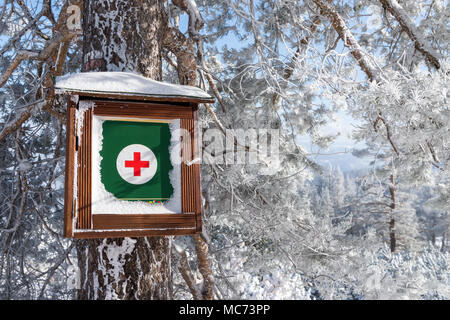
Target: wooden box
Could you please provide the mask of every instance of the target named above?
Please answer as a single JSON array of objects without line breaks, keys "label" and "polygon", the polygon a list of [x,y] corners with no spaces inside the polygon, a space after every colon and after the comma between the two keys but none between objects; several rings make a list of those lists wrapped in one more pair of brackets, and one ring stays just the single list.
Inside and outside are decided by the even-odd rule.
[{"label": "wooden box", "polygon": [[[202,226],[202,212],[198,131],[198,103],[213,101],[211,97],[160,95],[90,91],[61,86],[59,90],[67,94],[67,133],[65,181],[64,236],[71,238],[95,238],[182,235],[200,233]],[[99,136],[97,123],[104,123],[105,119],[134,123],[147,122],[176,123],[184,134],[179,135],[180,163],[172,166],[173,170],[180,170],[180,186],[172,186],[173,194],[181,195],[179,211],[164,212],[164,201],[155,204],[117,199],[105,200],[99,196],[99,177],[107,171],[98,168],[99,158],[98,141],[105,138]],[[142,185],[127,184],[128,192]],[[152,212],[151,205],[158,207],[157,214]],[[172,143],[178,136],[171,135]],[[117,208],[110,203],[120,204]],[[127,132],[120,133],[126,137]],[[135,176],[141,172],[134,171]],[[148,160],[144,163],[148,167]]]}]

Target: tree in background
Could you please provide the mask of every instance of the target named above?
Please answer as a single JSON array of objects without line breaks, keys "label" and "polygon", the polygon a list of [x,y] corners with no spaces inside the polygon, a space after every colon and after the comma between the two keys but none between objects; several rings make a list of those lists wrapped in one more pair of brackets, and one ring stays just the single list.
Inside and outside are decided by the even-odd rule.
[{"label": "tree in background", "polygon": [[2,41],[0,64],[1,112],[0,147],[1,153],[0,186],[1,219],[0,236],[1,256],[0,269],[1,287],[0,296],[4,299],[26,298],[27,299],[69,297],[65,281],[70,263],[73,244],[63,240],[60,230],[62,216],[63,176],[64,134],[64,106],[55,98],[53,86],[55,77],[75,69],[65,61],[79,62],[76,51],[71,43],[77,37],[77,31],[67,28],[68,2],[59,8],[57,13],[49,1],[33,6],[23,1],[9,2],[1,3],[0,14],[0,33],[7,38]]}]

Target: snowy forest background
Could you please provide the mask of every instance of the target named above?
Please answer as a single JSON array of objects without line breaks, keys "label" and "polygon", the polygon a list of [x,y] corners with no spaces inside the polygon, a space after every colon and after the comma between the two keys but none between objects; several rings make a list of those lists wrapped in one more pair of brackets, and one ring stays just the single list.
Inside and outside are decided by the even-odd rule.
[{"label": "snowy forest background", "polygon": [[[207,282],[199,267],[192,237],[172,238],[173,299],[195,299],[195,289],[213,281],[214,298],[220,299],[450,299],[449,257],[450,160],[449,59],[449,2],[442,0],[303,0],[231,0],[162,0],[169,27],[178,29],[194,48],[198,85],[216,97],[216,104],[201,106],[201,128],[231,129],[268,128],[280,130],[279,161],[262,164],[202,164],[203,207],[205,230],[203,238],[208,245],[212,276]],[[53,92],[55,76],[82,71],[82,33],[76,23],[76,12],[70,5],[82,7],[81,1],[54,1],[0,0],[0,299],[73,299],[77,298],[78,266],[74,241],[62,237],[64,194],[65,100]],[[173,50],[163,50],[163,80],[178,84],[180,58]],[[333,158],[345,151],[350,162],[361,158],[365,166],[343,172]],[[110,262],[119,268],[128,251],[113,247]],[[205,141],[203,147],[209,157],[221,157],[220,153]],[[193,274],[193,283],[187,283],[182,271],[186,261]],[[345,139],[346,150],[334,148],[338,139]],[[332,129],[337,120],[343,123],[345,133]],[[120,31],[125,22],[118,18],[113,28]],[[102,0],[104,8],[112,8],[113,0]],[[273,174],[263,174],[268,166]]]}]

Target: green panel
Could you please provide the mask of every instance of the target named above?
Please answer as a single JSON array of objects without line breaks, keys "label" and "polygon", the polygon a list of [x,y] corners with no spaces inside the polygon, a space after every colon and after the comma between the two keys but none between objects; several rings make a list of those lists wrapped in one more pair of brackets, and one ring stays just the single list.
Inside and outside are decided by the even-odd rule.
[{"label": "green panel", "polygon": [[[101,181],[104,185],[106,190],[119,199],[132,201],[137,200],[145,201],[160,200],[164,201],[170,198],[173,193],[173,187],[170,182],[169,173],[173,167],[171,163],[169,149],[171,137],[169,123],[141,122],[123,121],[105,120],[102,127],[103,131],[103,137],[102,148],[99,153],[102,158],[100,165],[100,169]],[[131,184],[121,178],[117,170],[116,165],[117,156],[123,148],[132,144],[141,144],[151,149],[155,155],[158,163],[156,173],[152,179],[144,184],[138,185]]]}]

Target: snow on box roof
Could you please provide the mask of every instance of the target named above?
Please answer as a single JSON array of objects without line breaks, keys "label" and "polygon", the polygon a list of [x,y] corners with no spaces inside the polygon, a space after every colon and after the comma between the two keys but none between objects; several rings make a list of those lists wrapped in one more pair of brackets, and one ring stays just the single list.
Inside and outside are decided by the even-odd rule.
[{"label": "snow on box roof", "polygon": [[177,101],[202,103],[213,102],[214,98],[201,89],[196,87],[184,85],[180,85],[157,81],[142,76],[137,74],[126,72],[85,72],[56,77],[55,89],[60,92],[67,92],[72,94],[85,95],[97,97],[106,97],[123,98],[131,97],[143,100],[170,101]]}]

